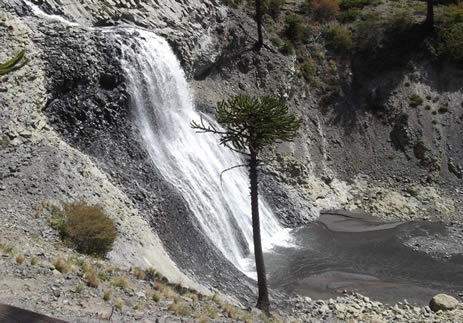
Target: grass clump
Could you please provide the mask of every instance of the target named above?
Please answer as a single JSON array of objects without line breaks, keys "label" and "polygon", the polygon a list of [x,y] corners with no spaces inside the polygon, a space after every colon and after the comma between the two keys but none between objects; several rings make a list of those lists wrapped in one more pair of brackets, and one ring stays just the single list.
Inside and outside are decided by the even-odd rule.
[{"label": "grass clump", "polygon": [[190,292],[188,292],[182,295],[185,297],[190,298],[193,302],[194,303],[198,303],[199,299],[197,294]]},{"label": "grass clump", "polygon": [[86,283],[89,287],[98,288],[100,281],[96,272],[97,271],[89,271],[85,276]]},{"label": "grass clump", "polygon": [[441,114],[447,113],[449,110],[448,106],[444,105],[443,105],[439,107],[438,112]]},{"label": "grass clump", "polygon": [[62,257],[58,258],[53,262],[55,269],[62,273],[66,273],[70,271],[71,271],[71,267],[69,263],[64,260]]},{"label": "grass clump", "polygon": [[188,317],[186,316],[191,316],[192,312],[190,307],[185,304],[181,303],[173,303],[169,305],[168,310],[174,313],[179,316],[183,316]]},{"label": "grass clump", "polygon": [[50,225],[59,232],[60,236],[65,242],[69,242],[77,251],[87,254],[103,257],[107,252],[111,250],[112,246],[117,234],[116,228],[114,222],[104,214],[101,206],[97,205],[89,205],[83,201],[78,202],[64,203],[62,211],[55,207],[51,211],[52,215],[49,220]]},{"label": "grass clump", "polygon": [[10,143],[10,139],[6,136],[1,136],[0,139],[0,148],[2,149],[6,149]]},{"label": "grass clump", "polygon": [[137,267],[135,267],[133,271],[134,275],[138,280],[142,280],[145,279],[145,273],[141,268]]},{"label": "grass clump", "polygon": [[23,264],[25,260],[25,256],[22,254],[20,254],[16,256],[16,263],[20,265],[22,265]]},{"label": "grass clump", "polygon": [[98,278],[103,281],[108,281],[109,278],[108,277],[105,272],[100,271],[99,273],[98,271]]},{"label": "grass clump", "polygon": [[81,283],[79,283],[76,287],[74,291],[74,292],[78,294],[82,293],[82,292],[84,289],[84,285]]},{"label": "grass clump", "polygon": [[416,94],[412,94],[409,99],[409,103],[411,107],[417,107],[423,104],[423,98],[417,94],[415,93]]},{"label": "grass clump", "polygon": [[218,309],[214,306],[210,304],[206,304],[206,306],[204,308],[208,317],[212,319],[218,318],[217,317],[218,313]]},{"label": "grass clump", "polygon": [[118,287],[122,289],[127,289],[129,286],[129,281],[127,277],[118,277],[111,280],[111,285]]},{"label": "grass clump", "polygon": [[35,265],[39,263],[39,258],[35,257],[32,257],[30,261],[30,264],[34,266]]},{"label": "grass clump", "polygon": [[151,297],[153,301],[158,302],[159,302],[161,298],[161,294],[157,291],[153,291]]},{"label": "grass clump", "polygon": [[103,299],[106,301],[110,301],[112,297],[112,293],[111,290],[105,290],[103,295]]},{"label": "grass clump", "polygon": [[122,298],[118,298],[115,302],[115,305],[118,310],[119,308],[119,311],[123,311],[126,306],[125,302]]}]

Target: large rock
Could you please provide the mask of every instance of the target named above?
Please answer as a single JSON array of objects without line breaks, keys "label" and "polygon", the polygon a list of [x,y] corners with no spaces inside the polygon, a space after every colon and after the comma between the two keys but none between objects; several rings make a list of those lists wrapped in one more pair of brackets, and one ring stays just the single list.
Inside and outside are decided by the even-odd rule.
[{"label": "large rock", "polygon": [[439,310],[443,310],[443,311],[455,309],[459,303],[454,297],[444,294],[439,294],[434,296],[430,302],[430,307],[435,313]]}]

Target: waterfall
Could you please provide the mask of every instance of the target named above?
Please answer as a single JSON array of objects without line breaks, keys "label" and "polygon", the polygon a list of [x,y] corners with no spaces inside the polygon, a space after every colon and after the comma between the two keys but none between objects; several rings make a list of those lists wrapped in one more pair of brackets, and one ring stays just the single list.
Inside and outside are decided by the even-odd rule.
[{"label": "waterfall", "polygon": [[[122,64],[128,78],[133,107],[136,113],[138,126],[144,142],[155,166],[166,180],[173,184],[184,198],[197,220],[203,232],[222,253],[239,269],[253,276],[253,262],[249,256],[253,249],[252,227],[248,177],[246,169],[236,168],[223,175],[223,181],[220,180],[220,173],[226,169],[244,163],[240,156],[226,148],[219,146],[217,137],[210,134],[198,134],[190,128],[191,120],[200,120],[200,115],[195,111],[188,85],[182,69],[175,55],[165,40],[148,31],[137,29],[99,28],[86,26],[90,30],[98,30],[113,34],[123,53]],[[261,195],[259,203],[263,249],[268,251],[272,246],[284,244],[289,241],[289,230],[282,228]],[[46,14],[37,6],[28,1],[24,0],[35,15],[71,26],[80,26],[60,16]],[[218,127],[214,121],[204,116],[206,120]]]},{"label": "waterfall", "polygon": [[[227,168],[245,163],[240,156],[226,148],[219,145],[217,136],[207,134],[198,134],[189,127],[192,120],[199,120],[199,113],[195,111],[187,81],[176,57],[166,41],[152,33],[142,30],[133,30],[131,37],[119,36],[123,54],[123,67],[128,77],[133,107],[136,111],[138,126],[155,167],[161,172],[162,176],[179,190],[197,219],[203,231],[228,259],[240,269],[246,271],[247,250],[253,250],[249,188],[247,169],[237,168],[224,174],[222,184],[220,178],[220,173]],[[263,248],[268,249],[287,240],[289,231],[281,227],[261,196],[260,207]],[[215,121],[207,119],[209,123]]]}]

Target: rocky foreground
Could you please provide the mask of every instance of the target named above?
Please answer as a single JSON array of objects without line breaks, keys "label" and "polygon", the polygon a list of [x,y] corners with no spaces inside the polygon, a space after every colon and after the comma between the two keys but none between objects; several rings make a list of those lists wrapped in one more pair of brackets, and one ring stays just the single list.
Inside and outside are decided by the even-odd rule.
[{"label": "rocky foreground", "polygon": [[135,321],[146,322],[265,322],[269,321],[282,322],[336,322],[340,321],[357,322],[463,322],[463,304],[450,297],[440,297],[432,309],[428,306],[422,307],[413,306],[406,301],[391,305],[380,303],[359,294],[346,292],[343,296],[327,300],[313,300],[307,297],[296,297],[286,300],[272,300],[276,304],[280,304],[272,319],[268,319],[257,310],[250,308],[222,295],[201,293],[184,287],[180,284],[172,284],[154,269],[142,268],[121,268],[107,260],[97,259],[79,254],[63,245],[54,231],[48,225],[46,216],[40,214],[31,216],[35,226],[30,230],[23,228],[19,222],[9,217],[0,218],[0,302],[41,313],[53,317],[74,322],[96,322],[100,321],[129,322]]}]

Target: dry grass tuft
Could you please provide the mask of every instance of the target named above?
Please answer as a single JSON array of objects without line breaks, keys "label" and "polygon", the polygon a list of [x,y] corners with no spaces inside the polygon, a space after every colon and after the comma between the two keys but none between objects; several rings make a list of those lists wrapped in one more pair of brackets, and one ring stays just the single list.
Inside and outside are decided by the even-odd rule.
[{"label": "dry grass tuft", "polygon": [[134,276],[139,280],[141,280],[145,279],[145,273],[141,268],[137,267],[135,267],[133,271],[134,272]]},{"label": "dry grass tuft", "polygon": [[123,310],[126,306],[125,301],[123,299],[119,298],[115,301],[115,304],[116,308],[120,310],[120,311],[124,311]]},{"label": "dry grass tuft", "polygon": [[212,319],[218,318],[217,317],[218,313],[218,309],[214,306],[210,304],[206,304],[205,308],[204,308],[208,317]]},{"label": "dry grass tuft", "polygon": [[71,268],[68,262],[67,262],[62,258],[61,257],[57,259],[53,262],[53,264],[56,269],[57,270],[62,273],[66,273],[69,272]]},{"label": "dry grass tuft", "polygon": [[191,292],[188,292],[182,295],[184,296],[191,299],[194,303],[198,303],[199,299],[197,294],[196,296],[196,294]]},{"label": "dry grass tuft", "polygon": [[98,288],[100,281],[99,279],[96,271],[91,271],[85,274],[85,278],[86,282],[89,287]]},{"label": "dry grass tuft", "polygon": [[230,304],[226,303],[225,302],[222,306],[222,307],[224,311],[228,316],[229,317],[233,319],[237,319],[241,318],[242,314],[240,310],[236,307]]},{"label": "dry grass tuft", "polygon": [[16,263],[20,265],[22,265],[23,264],[25,260],[25,256],[22,254],[18,254],[20,255],[17,255],[16,259]]},{"label": "dry grass tuft", "polygon": [[31,266],[32,265],[35,265],[39,263],[39,258],[35,257],[32,257],[30,261]]},{"label": "dry grass tuft", "polygon": [[111,290],[105,290],[104,292],[103,299],[106,301],[110,301],[112,297],[112,293]]},{"label": "dry grass tuft", "polygon": [[161,298],[161,294],[159,292],[155,291],[154,290],[151,296],[151,298],[154,300],[152,301],[159,302]]},{"label": "dry grass tuft", "polygon": [[111,280],[111,285],[124,289],[129,288],[130,284],[129,285],[129,280],[127,277],[123,276],[122,277],[118,277]]},{"label": "dry grass tuft", "polygon": [[183,303],[173,303],[169,305],[168,310],[180,316],[191,316],[192,312],[190,307],[187,305]]}]

